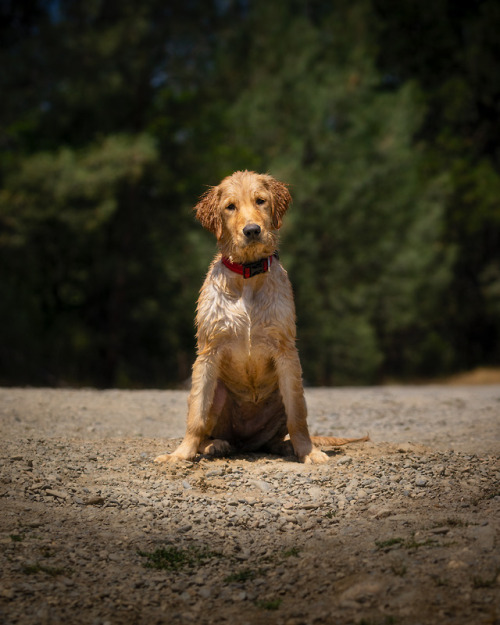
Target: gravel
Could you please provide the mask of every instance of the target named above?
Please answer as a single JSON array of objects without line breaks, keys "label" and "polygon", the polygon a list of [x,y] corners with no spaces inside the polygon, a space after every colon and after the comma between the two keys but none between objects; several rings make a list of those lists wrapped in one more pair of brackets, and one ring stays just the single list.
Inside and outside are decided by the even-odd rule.
[{"label": "gravel", "polygon": [[186,393],[182,391],[118,391],[18,389],[0,389],[1,444],[0,449],[0,546],[2,578],[0,584],[0,621],[5,624],[86,623],[94,625],[140,623],[277,623],[285,625],[354,624],[500,623],[500,556],[498,551],[500,504],[500,387],[387,387],[368,389],[308,389],[307,394],[312,432],[353,437],[370,431],[371,442],[326,450],[331,459],[323,466],[302,465],[290,459],[256,453],[162,467],[152,463],[155,455],[174,448],[183,432]]}]

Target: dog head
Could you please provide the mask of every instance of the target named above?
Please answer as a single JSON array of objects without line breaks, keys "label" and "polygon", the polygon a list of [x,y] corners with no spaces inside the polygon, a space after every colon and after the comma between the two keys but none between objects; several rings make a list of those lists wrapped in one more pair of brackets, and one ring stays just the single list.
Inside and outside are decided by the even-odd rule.
[{"label": "dog head", "polygon": [[236,262],[250,262],[271,254],[276,250],[277,240],[276,231],[281,227],[283,216],[287,209],[291,199],[287,186],[267,174],[259,174],[247,171],[238,171],[227,177],[218,185],[209,189],[200,199],[195,208],[197,218],[205,228],[214,233],[223,254]]}]

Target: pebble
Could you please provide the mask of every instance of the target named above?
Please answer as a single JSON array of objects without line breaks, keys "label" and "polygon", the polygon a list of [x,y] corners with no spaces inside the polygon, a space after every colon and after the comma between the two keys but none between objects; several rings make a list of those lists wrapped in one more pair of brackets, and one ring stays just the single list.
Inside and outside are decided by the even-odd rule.
[{"label": "pebble", "polygon": [[432,528],[430,531],[434,534],[440,534],[444,535],[449,533],[450,529],[449,527],[435,527],[437,528]]},{"label": "pebble", "polygon": [[250,480],[249,484],[253,485],[263,492],[267,492],[271,490],[272,487],[271,484],[263,480]]},{"label": "pebble", "polygon": [[9,600],[14,598],[15,594],[14,590],[11,588],[2,588],[0,591],[0,596],[4,598]]},{"label": "pebble", "polygon": [[68,498],[68,494],[61,491],[54,490],[50,489],[46,489],[45,492],[46,494],[54,497],[60,499],[66,499]]},{"label": "pebble", "polygon": [[206,477],[216,477],[224,475],[224,469],[220,468],[216,469],[212,469],[210,470],[205,473]]},{"label": "pebble", "polygon": [[337,461],[337,465],[341,465],[339,466],[351,464],[353,461],[352,457],[348,456],[344,456]]},{"label": "pebble", "polygon": [[105,499],[103,497],[97,496],[96,497],[92,497],[88,499],[84,500],[84,504],[87,505],[92,505],[99,506],[104,504],[105,503]]}]

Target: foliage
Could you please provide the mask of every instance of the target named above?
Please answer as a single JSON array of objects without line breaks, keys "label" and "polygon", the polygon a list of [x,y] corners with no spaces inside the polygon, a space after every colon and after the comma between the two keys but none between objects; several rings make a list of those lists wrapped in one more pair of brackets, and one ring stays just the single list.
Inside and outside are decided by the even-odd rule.
[{"label": "foliage", "polygon": [[[449,191],[446,176],[421,180],[422,148],[412,142],[423,117],[420,92],[411,82],[394,91],[385,89],[370,59],[370,41],[351,49],[346,32],[352,31],[352,37],[361,20],[369,19],[358,12],[351,16],[352,24],[333,14],[330,19],[330,41],[322,45],[320,30],[301,16],[292,23],[286,36],[280,35],[275,61],[281,68],[280,75],[258,66],[259,80],[253,80],[236,103],[238,125],[255,154],[266,155],[269,168],[293,183],[294,207],[284,239],[284,257],[296,288],[300,342],[306,378],[317,384],[375,382],[385,360],[402,373],[414,372],[428,360],[443,360],[446,346],[421,325],[425,312],[432,316],[439,293],[449,280],[450,250],[442,251],[443,205]],[[417,340],[423,343],[417,355],[412,351]],[[267,23],[283,23],[269,18]]]},{"label": "foliage", "polygon": [[500,10],[495,0],[476,2],[438,0],[424,12],[419,3],[385,0],[264,2],[235,0],[166,5],[158,0],[83,3],[24,0],[1,3],[0,92],[0,382],[12,384],[88,384],[100,386],[170,386],[186,380],[194,354],[193,319],[197,291],[215,245],[194,221],[190,210],[207,185],[238,168],[267,171],[290,183],[294,201],[283,229],[281,256],[295,287],[300,350],[306,378],[310,384],[370,383],[393,377],[427,376],[500,361],[500,229],[499,122]]},{"label": "foliage", "polygon": [[163,570],[179,570],[186,567],[193,567],[205,564],[206,561],[220,555],[204,547],[191,546],[186,549],[183,549],[168,545],[169,546],[158,548],[153,552],[149,552],[139,551],[138,554],[146,559],[144,566],[148,568]]},{"label": "foliage", "polygon": [[[158,154],[151,136],[108,136],[104,141],[83,150],[63,148],[55,152],[43,152],[23,159],[18,168],[6,173],[0,199],[2,234],[0,240],[4,261],[1,286],[3,305],[0,314],[2,327],[10,329],[3,342],[4,367],[11,374],[40,383],[62,381],[125,386],[135,383],[146,384],[156,369],[159,380],[169,371],[174,378],[178,368],[179,337],[172,325],[179,327],[179,307],[183,302],[183,287],[178,267],[165,258],[165,251],[182,224],[173,220],[151,195],[151,185],[158,162]],[[32,337],[23,353],[18,349],[25,337]],[[172,294],[177,294],[177,306],[171,303]]]}]

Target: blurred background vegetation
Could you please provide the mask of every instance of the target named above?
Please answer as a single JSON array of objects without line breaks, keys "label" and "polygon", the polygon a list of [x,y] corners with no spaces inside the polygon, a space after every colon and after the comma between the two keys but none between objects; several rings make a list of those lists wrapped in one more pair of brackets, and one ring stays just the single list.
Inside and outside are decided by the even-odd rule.
[{"label": "blurred background vegetation", "polygon": [[408,380],[500,363],[500,3],[496,0],[405,0],[183,0],[0,0],[0,384],[89,385],[100,387],[174,387],[188,378],[194,354],[194,312],[197,293],[216,245],[191,215],[198,195],[232,171],[245,168],[270,173],[290,184],[294,201],[282,231],[281,256],[293,282],[297,301],[299,345],[306,381],[313,385],[378,383],[389,378]]}]

